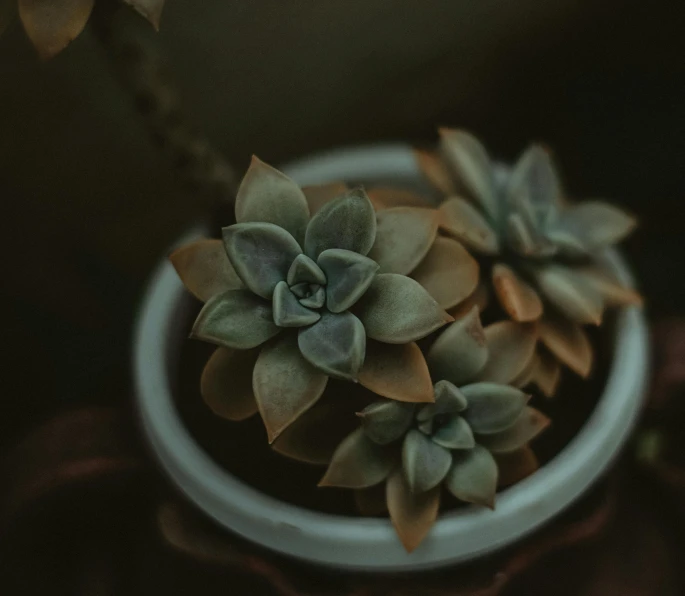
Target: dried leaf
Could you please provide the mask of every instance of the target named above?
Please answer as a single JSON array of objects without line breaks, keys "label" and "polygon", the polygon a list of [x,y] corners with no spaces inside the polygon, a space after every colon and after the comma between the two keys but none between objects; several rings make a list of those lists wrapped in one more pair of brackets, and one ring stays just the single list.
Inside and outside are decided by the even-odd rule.
[{"label": "dried leaf", "polygon": [[474,250],[487,255],[493,255],[499,253],[499,241],[495,231],[483,216],[469,201],[457,196],[453,196],[445,201],[439,208],[440,229]]},{"label": "dried leaf", "polygon": [[253,369],[259,353],[258,349],[248,350],[235,350],[219,347],[208,360],[201,377],[201,393],[205,402],[215,414],[233,421],[243,421],[259,411],[252,386]]},{"label": "dried leaf", "polygon": [[618,243],[631,233],[637,225],[637,220],[620,209],[607,203],[599,201],[584,201],[561,212],[557,228],[578,238],[587,251],[593,252],[603,247]]},{"label": "dried leaf", "polygon": [[536,329],[532,324],[525,324],[512,321],[501,321],[492,324],[484,329],[484,333],[489,352],[488,360],[478,375],[478,380],[504,384],[508,384],[522,372],[532,357],[535,347],[537,338]]},{"label": "dried leaf", "polygon": [[590,373],[593,360],[593,351],[592,346],[587,335],[580,325],[560,316],[546,315],[539,324],[538,331],[540,339],[551,352],[562,362],[585,379]]},{"label": "dried leaf", "polygon": [[359,382],[365,387],[377,394],[395,400],[405,402],[433,402],[433,389],[430,374],[422,352],[415,343],[411,343],[395,345],[368,340],[365,361],[359,375]]},{"label": "dried leaf", "polygon": [[559,362],[553,355],[543,348],[538,351],[535,366],[529,380],[536,384],[541,391],[545,396],[550,398],[554,396],[557,390],[560,381],[561,373],[561,366]]},{"label": "dried leaf", "polygon": [[412,191],[401,188],[381,187],[368,190],[368,195],[373,204],[375,209],[380,212],[385,209],[404,207],[417,207],[422,208],[429,207],[433,207],[432,201],[424,196]]},{"label": "dried leaf", "polygon": [[529,322],[537,320],[543,313],[543,304],[537,292],[528,284],[521,279],[511,268],[499,262],[492,269],[492,282],[500,303],[513,320],[520,322]]}]

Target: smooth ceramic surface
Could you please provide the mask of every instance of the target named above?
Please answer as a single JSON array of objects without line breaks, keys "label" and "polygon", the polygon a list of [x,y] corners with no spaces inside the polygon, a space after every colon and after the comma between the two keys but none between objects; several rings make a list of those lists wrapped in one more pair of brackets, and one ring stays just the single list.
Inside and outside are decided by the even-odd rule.
[{"label": "smooth ceramic surface", "polygon": [[[165,260],[154,274],[140,312],[135,331],[134,376],[138,408],[146,436],[163,469],[194,504],[222,526],[270,549],[318,564],[358,570],[420,570],[466,561],[506,546],[539,527],[572,503],[605,471],[626,440],[638,416],[647,381],[648,345],[646,324],[642,311],[635,307],[622,310],[617,317],[614,358],[603,396],[580,432],[559,455],[526,480],[498,494],[496,511],[472,506],[442,515],[423,544],[411,554],[405,553],[388,520],[343,517],[311,511],[279,501],[248,486],[215,463],[197,444],[177,413],[172,395],[181,344],[188,334],[184,315],[192,302],[170,264]],[[297,162],[283,169],[303,185],[339,179],[362,181],[395,180],[399,183],[417,185],[420,179],[410,149],[400,144],[339,151]],[[631,282],[629,271],[616,252],[609,251],[605,258],[622,281]]]}]

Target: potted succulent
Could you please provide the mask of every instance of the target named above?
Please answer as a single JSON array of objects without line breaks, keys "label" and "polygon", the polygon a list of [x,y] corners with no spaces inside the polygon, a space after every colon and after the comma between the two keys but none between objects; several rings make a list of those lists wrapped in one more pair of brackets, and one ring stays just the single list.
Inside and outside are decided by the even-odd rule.
[{"label": "potted succulent", "polygon": [[[477,139],[464,131],[442,130],[439,152],[391,146],[343,150],[291,164],[281,172],[254,157],[236,195],[235,220],[219,230],[195,229],[157,270],[146,298],[136,330],[135,369],[138,402],[144,429],[159,460],[174,482],[197,506],[223,526],[269,548],[310,561],[352,569],[422,569],[470,559],[509,544],[544,523],[574,500],[600,475],[623,444],[639,411],[647,362],[645,326],[626,266],[610,247],[634,228],[633,218],[600,201],[572,203],[563,193],[548,151],[537,145],[527,150],[512,169],[491,161]],[[301,482],[290,465],[319,471],[319,491],[332,491],[358,506],[358,513],[319,511],[281,500],[242,481],[207,448],[179,413],[179,399],[192,399],[221,419],[215,444],[241,437],[225,449],[254,456],[239,428],[261,417],[263,425],[251,426],[250,436],[270,445],[262,465],[286,482]],[[179,396],[180,351],[188,336],[217,346],[193,380],[202,395]],[[569,393],[583,392],[586,412],[570,426],[552,413],[583,410]],[[563,364],[584,378],[590,376],[595,351],[603,363],[594,383],[561,376]],[[620,306],[599,333],[588,335],[585,325],[599,326],[608,306]],[[547,434],[554,449],[538,449]]]}]

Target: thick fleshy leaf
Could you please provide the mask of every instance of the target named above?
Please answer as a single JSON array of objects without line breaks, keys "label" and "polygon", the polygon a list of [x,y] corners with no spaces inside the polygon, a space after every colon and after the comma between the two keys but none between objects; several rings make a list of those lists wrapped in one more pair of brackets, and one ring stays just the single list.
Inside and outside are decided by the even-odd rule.
[{"label": "thick fleshy leaf", "polygon": [[516,376],[509,384],[517,388],[523,388],[531,383],[533,374],[538,364],[538,356],[537,350],[532,353],[531,358],[519,375]]},{"label": "thick fleshy leaf", "polygon": [[197,318],[191,332],[191,337],[226,347],[243,350],[256,347],[282,331],[273,321],[271,304],[246,290],[231,290],[213,297],[204,305]]},{"label": "thick fleshy leaf", "polygon": [[357,489],[354,493],[355,503],[360,514],[367,516],[371,516],[375,517],[382,516],[388,512],[386,497],[386,487],[384,483],[380,483],[374,486],[364,489]]},{"label": "thick fleshy leaf", "polygon": [[201,377],[201,393],[205,402],[215,414],[233,421],[240,421],[246,419],[256,413],[258,409],[252,386],[252,372],[260,350],[235,350],[219,347],[208,360]]},{"label": "thick fleshy leaf", "polygon": [[292,327],[296,328],[311,325],[317,322],[321,316],[319,312],[312,310],[301,305],[297,297],[293,294],[285,281],[282,281],[277,284],[273,294],[273,319],[275,324],[280,327]]},{"label": "thick fleshy leaf", "polygon": [[326,292],[323,287],[319,287],[313,294],[308,297],[301,298],[299,302],[303,306],[314,309],[319,309],[323,307],[326,301]]},{"label": "thick fleshy leaf", "polygon": [[537,292],[527,283],[520,278],[511,268],[499,262],[493,267],[492,274],[493,287],[501,305],[513,320],[520,322],[528,322],[537,320],[543,313],[543,304]]},{"label": "thick fleshy leaf", "polygon": [[441,150],[446,160],[454,170],[459,180],[463,185],[480,204],[485,212],[492,220],[496,220],[499,211],[492,174],[490,160],[485,150],[479,141],[469,133],[463,130],[447,129],[439,129],[441,140]]},{"label": "thick fleshy leaf", "polygon": [[284,174],[253,156],[251,163],[241,183],[236,197],[235,206],[236,220],[239,224],[250,222],[266,222],[280,227],[289,232],[294,239],[301,244],[304,239],[305,231],[310,217],[307,201],[300,187],[292,180]]},{"label": "thick fleshy leaf", "polygon": [[360,254],[345,249],[327,249],[321,253],[318,259],[318,264],[324,272],[327,279],[326,296],[326,306],[332,313],[340,313],[347,310],[357,302],[362,295],[366,292],[379,268],[377,263],[371,259]]},{"label": "thick fleshy leaf", "polygon": [[319,266],[310,258],[303,254],[299,254],[292,262],[287,274],[286,279],[289,286],[291,286],[302,283],[323,285],[326,284],[326,276]]},{"label": "thick fleshy leaf", "polygon": [[419,283],[409,278],[396,274],[377,274],[363,298],[358,301],[355,311],[364,326],[368,337],[387,343],[398,344],[408,343],[420,339],[453,320],[437,303]]},{"label": "thick fleshy leaf", "polygon": [[316,260],[323,251],[332,248],[345,249],[366,256],[374,244],[376,232],[376,216],[373,206],[365,192],[362,188],[356,188],[344,195],[327,203],[313,216],[307,228],[305,240],[305,251],[307,255]]},{"label": "thick fleshy leaf", "polygon": [[479,435],[478,442],[480,443],[490,451],[494,453],[502,453],[511,452],[521,448],[526,445],[548,427],[550,423],[550,419],[539,411],[527,405],[522,413],[514,424],[505,430],[498,433]]},{"label": "thick fleshy leaf", "polygon": [[164,8],[165,0],[123,0],[130,5],[152,24],[155,30],[159,30],[161,16],[163,8]]},{"label": "thick fleshy leaf", "polygon": [[510,248],[520,255],[527,257],[538,256],[541,249],[541,239],[536,232],[520,213],[510,213],[507,218],[506,223],[506,237]]},{"label": "thick fleshy leaf", "polygon": [[19,0],[18,7],[20,19],[29,38],[38,52],[41,58],[45,59],[53,57],[61,51],[83,31],[94,5],[94,0]]},{"label": "thick fleshy leaf", "polygon": [[460,451],[453,454],[453,462],[445,480],[445,484],[449,491],[457,498],[463,501],[486,506],[494,510],[498,475],[497,463],[490,452],[480,445],[476,445],[473,449]]},{"label": "thick fleshy leaf", "polygon": [[638,305],[642,305],[643,299],[637,291],[624,285],[609,272],[598,266],[588,266],[574,269],[574,272],[597,291],[602,297],[605,305],[610,306]]},{"label": "thick fleshy leaf", "polygon": [[402,207],[433,207],[433,201],[428,198],[413,191],[401,188],[381,187],[379,188],[372,188],[367,191],[369,197],[374,207],[378,212],[387,209]]},{"label": "thick fleshy leaf", "polygon": [[227,255],[238,275],[249,289],[259,296],[270,299],[277,284],[285,279],[293,262],[302,251],[294,238],[284,229],[270,223],[254,222],[256,223],[239,223],[222,229],[223,240]]},{"label": "thick fleshy leaf", "polygon": [[427,535],[437,519],[440,501],[440,488],[436,487],[431,490],[417,494],[411,490],[401,470],[397,470],[390,475],[386,484],[386,496],[388,509],[393,526],[405,549],[410,553],[416,549]]},{"label": "thick fleshy leaf", "polygon": [[388,400],[376,402],[368,406],[357,414],[361,420],[362,427],[367,436],[376,443],[383,445],[390,443],[402,437],[411,425],[415,407],[411,404]]},{"label": "thick fleshy leaf", "polygon": [[531,448],[527,446],[518,450],[508,453],[495,454],[495,459],[497,463],[499,471],[499,475],[498,486],[502,488],[515,484],[533,474],[539,467],[539,462],[535,454]]},{"label": "thick fleshy leaf", "polygon": [[456,307],[452,309],[448,309],[448,312],[456,319],[460,319],[469,314],[474,307],[476,307],[480,313],[483,313],[490,303],[491,293],[487,285],[481,280],[472,294],[469,296]]},{"label": "thick fleshy leaf", "polygon": [[530,398],[530,396],[516,388],[506,385],[484,382],[463,386],[461,390],[468,402],[468,407],[462,414],[475,433],[485,434],[500,432],[510,427],[516,422]]},{"label": "thick fleshy leaf", "polygon": [[513,208],[520,209],[524,206],[531,210],[531,219],[538,225],[543,226],[549,224],[555,216],[560,203],[561,193],[559,178],[549,153],[545,148],[539,145],[532,145],[521,156],[512,170],[507,189],[507,200]]},{"label": "thick fleshy leaf", "polygon": [[205,302],[213,296],[229,290],[242,289],[244,285],[231,264],[228,258],[222,241],[217,239],[204,239],[179,247],[172,253],[169,258],[186,288],[198,299]]},{"label": "thick fleshy leaf", "polygon": [[442,308],[447,309],[453,308],[472,294],[478,284],[479,276],[479,264],[458,241],[444,237],[438,237],[433,244],[429,252],[412,274],[413,278],[421,284],[438,303]]},{"label": "thick fleshy leaf", "polygon": [[366,335],[361,321],[350,312],[336,314],[321,310],[321,318],[316,324],[299,330],[298,343],[303,356],[313,365],[320,370],[333,377],[356,381],[365,358],[366,342]]},{"label": "thick fleshy leaf", "polygon": [[460,416],[454,415],[447,423],[443,425],[432,434],[432,441],[441,446],[451,450],[460,449],[472,449],[475,445],[475,441],[471,427],[465,419]]},{"label": "thick fleshy leaf", "polygon": [[448,381],[442,380],[435,384],[434,391],[435,399],[435,403],[421,407],[416,417],[419,422],[427,421],[437,415],[446,414],[455,414],[463,411],[468,407],[468,403],[464,395],[459,388]]},{"label": "thick fleshy leaf", "polygon": [[368,340],[365,360],[358,379],[362,385],[377,394],[398,401],[416,403],[433,401],[433,389],[429,370],[423,355],[416,343],[411,343],[395,345]]},{"label": "thick fleshy leaf", "polygon": [[409,486],[412,492],[421,493],[429,490],[440,484],[449,470],[452,461],[452,457],[449,451],[437,444],[417,430],[410,430],[406,435],[402,447],[402,466]]},{"label": "thick fleshy leaf", "polygon": [[291,333],[286,333],[262,349],[255,365],[253,375],[253,386],[258,407],[266,428],[269,442],[273,442],[281,432],[318,401],[327,385],[328,377],[309,363],[300,353],[295,335]]},{"label": "thick fleshy leaf", "polygon": [[436,152],[420,149],[414,149],[414,156],[421,172],[432,187],[439,191],[443,195],[450,195],[454,193],[456,189],[452,177],[446,164]]},{"label": "thick fleshy leaf", "polygon": [[478,308],[474,306],[470,312],[450,325],[441,333],[428,352],[426,359],[433,379],[446,380],[458,386],[473,380],[485,365],[488,358],[488,350],[485,334],[481,324]]},{"label": "thick fleshy leaf", "polygon": [[587,335],[580,325],[562,317],[547,315],[542,319],[538,328],[539,336],[544,345],[562,362],[582,377],[586,378],[589,374],[592,366],[593,356],[592,346]]},{"label": "thick fleshy leaf", "polygon": [[558,228],[578,238],[585,248],[589,251],[594,251],[600,248],[620,242],[636,228],[637,220],[620,209],[609,204],[599,201],[586,201],[567,208],[560,214]]},{"label": "thick fleshy leaf", "polygon": [[455,196],[446,200],[439,208],[439,222],[441,230],[454,237],[473,250],[484,254],[493,255],[499,253],[499,241],[495,231],[479,211],[468,201],[461,197]]},{"label": "thick fleshy leaf", "polygon": [[329,395],[328,384],[327,389],[317,403],[302,414],[291,424],[285,428],[271,446],[274,451],[289,458],[311,464],[324,465],[329,463],[336,449],[340,443],[347,435],[358,427],[358,420],[347,400],[336,399],[337,395]]},{"label": "thick fleshy leaf", "polygon": [[604,306],[601,294],[580,275],[576,274],[572,269],[559,265],[549,265],[542,267],[536,268],[534,274],[541,293],[548,300],[562,313],[579,324],[593,324],[597,325],[601,323]]},{"label": "thick fleshy leaf", "polygon": [[559,384],[561,376],[561,366],[559,362],[553,355],[543,348],[538,350],[536,361],[529,380],[536,384],[545,397],[554,397]]},{"label": "thick fleshy leaf", "polygon": [[510,321],[502,321],[492,324],[484,329],[484,333],[489,352],[488,360],[478,375],[478,380],[504,384],[508,384],[520,374],[533,356],[537,338],[536,327],[532,324],[527,324]]},{"label": "thick fleshy leaf", "polygon": [[304,194],[308,203],[311,217],[320,210],[327,203],[347,193],[349,189],[345,183],[339,182],[334,183],[306,186],[302,188]]},{"label": "thick fleshy leaf", "polygon": [[371,487],[385,480],[397,463],[392,447],[379,445],[368,438],[363,429],[359,428],[346,437],[340,444],[334,453],[326,473],[320,482],[318,486],[333,486],[357,489]]},{"label": "thick fleshy leaf", "polygon": [[437,235],[438,223],[438,212],[433,209],[414,207],[396,207],[380,211],[377,215],[377,229],[375,242],[368,256],[379,264],[381,273],[395,273],[406,275],[413,271],[429,251]]}]

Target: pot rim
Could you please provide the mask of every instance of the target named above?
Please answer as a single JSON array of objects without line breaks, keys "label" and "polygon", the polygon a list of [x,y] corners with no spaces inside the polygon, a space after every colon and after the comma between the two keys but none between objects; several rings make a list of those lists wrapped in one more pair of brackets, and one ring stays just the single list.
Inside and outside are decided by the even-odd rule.
[{"label": "pot rim", "polygon": [[[525,536],[569,506],[605,471],[627,438],[638,417],[648,379],[648,337],[645,316],[639,307],[624,308],[617,313],[614,356],[602,397],[580,431],[558,455],[525,480],[498,493],[495,511],[473,506],[442,514],[423,543],[411,554],[405,552],[388,519],[352,518],[308,510],[273,498],[238,480],[200,448],[183,424],[174,405],[172,380],[184,331],[179,327],[180,315],[189,298],[169,261],[165,259],[156,269],[143,300],[134,332],[133,374],[137,406],[144,433],[163,469],[189,500],[221,526],[267,548],[314,563],[359,571],[403,571],[428,569],[469,560],[501,548]],[[410,147],[401,143],[343,149],[300,160],[282,169],[303,186],[339,179],[385,178],[416,183],[421,178]],[[628,268],[616,251],[608,250],[605,259],[622,282],[633,284]],[[190,234],[190,238],[201,235],[199,228]]]}]

